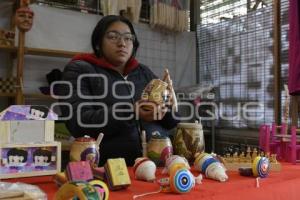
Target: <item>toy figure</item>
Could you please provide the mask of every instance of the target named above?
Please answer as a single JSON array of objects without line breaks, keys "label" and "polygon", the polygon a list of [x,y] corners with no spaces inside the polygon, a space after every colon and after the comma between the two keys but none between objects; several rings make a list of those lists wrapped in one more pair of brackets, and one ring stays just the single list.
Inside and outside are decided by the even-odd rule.
[{"label": "toy figure", "polygon": [[48,115],[48,108],[47,108],[43,106],[30,106],[29,116],[25,116],[29,119],[39,120],[40,119],[45,119]]},{"label": "toy figure", "polygon": [[15,18],[15,22],[18,28],[21,32],[25,32],[29,31],[32,27],[34,14],[32,10],[28,7],[20,7],[16,12]]},{"label": "toy figure", "polygon": [[22,149],[15,148],[11,148],[7,153],[8,162],[8,166],[13,169],[19,169],[24,166],[26,165],[28,154],[28,152]]},{"label": "toy figure", "polygon": [[36,150],[33,154],[33,158],[34,166],[37,168],[42,168],[50,165],[51,162],[52,152],[46,149],[40,148]]}]

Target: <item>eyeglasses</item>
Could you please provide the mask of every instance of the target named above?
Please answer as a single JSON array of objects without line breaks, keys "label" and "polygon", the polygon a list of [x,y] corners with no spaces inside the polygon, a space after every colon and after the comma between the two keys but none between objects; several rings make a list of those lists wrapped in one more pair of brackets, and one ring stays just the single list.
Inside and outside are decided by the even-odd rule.
[{"label": "eyeglasses", "polygon": [[115,43],[119,42],[121,38],[122,38],[126,45],[127,44],[132,44],[135,40],[135,35],[134,35],[130,33],[123,33],[123,34],[116,31],[110,31],[105,33],[107,34],[105,35],[107,39],[114,43]]}]

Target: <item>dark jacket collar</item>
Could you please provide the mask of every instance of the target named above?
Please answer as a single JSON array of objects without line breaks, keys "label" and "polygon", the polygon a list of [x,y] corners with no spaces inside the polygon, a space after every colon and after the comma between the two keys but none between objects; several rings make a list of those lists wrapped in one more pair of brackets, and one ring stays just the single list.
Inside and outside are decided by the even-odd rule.
[{"label": "dark jacket collar", "polygon": [[[98,67],[110,69],[117,71],[114,66],[110,63],[104,58],[99,58],[94,55],[95,54],[90,53],[88,54],[80,54],[76,55],[72,58],[71,62],[77,60],[82,60],[94,65],[98,66]],[[139,65],[138,61],[134,58],[130,58],[125,67],[124,74],[122,75],[127,75],[132,71],[138,67]]]}]

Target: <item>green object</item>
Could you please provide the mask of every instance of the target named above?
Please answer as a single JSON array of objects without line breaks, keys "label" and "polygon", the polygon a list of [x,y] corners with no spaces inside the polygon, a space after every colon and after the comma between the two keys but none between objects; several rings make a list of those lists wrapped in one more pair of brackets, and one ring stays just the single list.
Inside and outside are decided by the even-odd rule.
[{"label": "green object", "polygon": [[65,123],[61,122],[59,122],[57,123],[56,121],[55,126],[55,138],[68,139],[69,139],[71,135],[66,126],[65,127]]}]

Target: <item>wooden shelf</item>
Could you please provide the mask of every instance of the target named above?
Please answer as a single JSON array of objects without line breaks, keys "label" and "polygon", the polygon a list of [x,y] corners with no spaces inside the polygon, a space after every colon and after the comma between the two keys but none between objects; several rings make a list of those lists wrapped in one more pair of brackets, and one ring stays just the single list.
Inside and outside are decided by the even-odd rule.
[{"label": "wooden shelf", "polygon": [[50,95],[45,95],[41,93],[24,93],[24,95],[26,98],[37,99],[43,99],[56,100]]},{"label": "wooden shelf", "polygon": [[16,95],[16,93],[4,93],[0,92],[0,97],[15,97]]},{"label": "wooden shelf", "polygon": [[[29,47],[25,47],[24,52],[25,54],[30,55],[46,56],[51,57],[61,57],[70,58],[76,55],[77,54],[84,53],[82,52],[76,52],[60,50],[49,49],[33,48]],[[15,53],[17,52],[17,47],[4,46],[0,46],[0,49],[8,52]]]},{"label": "wooden shelf", "polygon": [[17,52],[17,47],[9,46],[4,46],[0,45],[0,49],[8,52],[15,53]]}]

